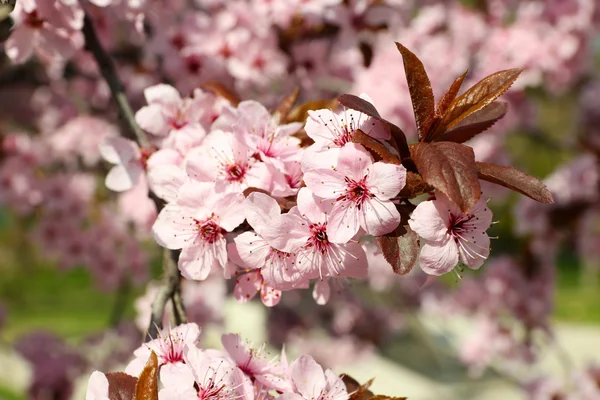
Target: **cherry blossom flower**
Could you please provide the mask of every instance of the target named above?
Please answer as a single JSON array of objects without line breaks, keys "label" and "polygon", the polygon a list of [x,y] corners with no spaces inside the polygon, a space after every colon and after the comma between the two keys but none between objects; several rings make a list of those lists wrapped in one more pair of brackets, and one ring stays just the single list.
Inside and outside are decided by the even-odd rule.
[{"label": "cherry blossom flower", "polygon": [[139,376],[153,351],[157,356],[160,367],[160,378],[163,383],[166,381],[192,379],[191,374],[188,368],[185,364],[184,355],[184,350],[188,347],[195,347],[200,335],[200,328],[194,323],[188,323],[176,327],[172,329],[163,331],[158,338],[146,343],[134,351],[135,359],[130,362],[124,371],[131,376]]},{"label": "cherry blossom flower", "polygon": [[303,355],[290,365],[291,375],[291,379],[296,389],[296,393],[284,393],[278,399],[285,400],[314,400],[312,399],[344,400],[348,399],[348,395],[346,387],[341,378],[329,369],[324,372],[321,366],[315,362],[311,356],[307,355]]},{"label": "cherry blossom flower", "polygon": [[257,349],[255,349],[243,342],[242,338],[236,334],[224,334],[221,339],[224,349],[242,372],[251,378],[251,380],[261,384],[264,389],[273,389],[282,392],[291,390],[291,384],[282,377],[284,371],[280,364],[273,360],[269,361],[265,359],[265,354],[266,350],[264,345]]},{"label": "cherry blossom flower", "polygon": [[492,214],[483,198],[478,201],[470,212],[465,214],[443,194],[437,192],[435,200],[421,202],[413,212],[409,221],[410,227],[426,241],[421,250],[419,261],[422,270],[431,275],[441,275],[451,271],[460,261],[470,268],[478,269],[489,255],[490,239],[485,231],[490,227],[492,220]]},{"label": "cherry blossom flower", "polygon": [[225,234],[233,230],[244,221],[242,207],[244,198],[241,193],[214,193],[214,184],[208,183],[189,182],[183,185],[179,190],[176,202],[167,204],[160,213],[153,227],[154,237],[161,246],[171,249],[183,249],[179,258],[178,266],[183,276],[189,279],[205,280],[213,266],[225,268],[227,262],[227,258]]},{"label": "cherry blossom flower", "polygon": [[326,169],[314,169],[306,173],[304,177],[307,186],[318,196],[334,204],[330,212],[327,227],[327,233],[329,240],[335,243],[345,243],[354,237],[361,227],[370,235],[379,236],[393,231],[400,224],[400,216],[395,206],[390,199],[397,195],[404,185],[406,178],[406,170],[403,166],[378,162],[374,163],[370,154],[360,144],[348,143],[340,149],[337,167]]},{"label": "cherry blossom flower", "polygon": [[107,377],[101,372],[95,370],[90,376],[87,387],[85,396],[85,400],[109,400],[109,383]]},{"label": "cherry blossom flower", "polygon": [[105,181],[107,188],[119,192],[128,190],[136,186],[144,172],[144,168],[142,162],[142,154],[137,144],[130,140],[119,137],[111,137],[104,140],[100,146],[100,155],[107,161],[115,165],[108,173]]},{"label": "cherry blossom flower", "polygon": [[365,278],[367,274],[366,257],[363,250],[358,243],[337,244],[330,241],[327,234],[327,215],[331,208],[330,203],[321,201],[315,197],[309,188],[301,188],[298,194],[298,206],[294,208],[263,229],[261,234],[270,245],[279,250],[290,253],[297,253],[295,267],[301,274],[304,279],[332,277],[342,277]]},{"label": "cherry blossom flower", "polygon": [[[337,113],[327,109],[310,111],[305,127],[306,134],[316,142],[306,150],[302,160],[302,168],[304,172],[317,168],[328,168],[336,164],[340,149],[347,143],[351,142],[355,131],[360,130],[377,139],[382,139],[386,140],[390,138],[389,128],[383,123],[355,110],[347,109]],[[361,98],[371,102],[370,98],[365,94],[361,94]]]}]

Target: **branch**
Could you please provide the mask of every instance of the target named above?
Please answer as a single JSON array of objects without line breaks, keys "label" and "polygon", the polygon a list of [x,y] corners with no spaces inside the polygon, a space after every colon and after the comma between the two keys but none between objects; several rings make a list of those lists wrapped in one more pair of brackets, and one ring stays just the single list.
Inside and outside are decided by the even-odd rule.
[{"label": "branch", "polygon": [[[86,12],[84,19],[84,25],[82,31],[84,35],[86,49],[91,52],[97,63],[101,73],[108,85],[120,115],[127,126],[126,136],[137,141],[141,148],[149,147],[150,143],[146,135],[135,120],[134,114],[126,96],[124,87],[117,74],[113,61],[103,47],[98,38],[92,20]],[[147,341],[155,339],[162,328],[162,322],[166,304],[170,298],[173,302],[175,322],[178,325],[187,321],[180,291],[180,276],[177,266],[178,252],[165,249],[163,260],[163,282],[156,297],[153,302],[151,320],[146,337]],[[155,203],[158,211],[162,210],[163,202],[150,191],[149,196]]]},{"label": "branch", "polygon": [[178,257],[177,251],[164,249],[163,254],[163,282],[152,304],[152,309],[150,325],[146,337],[147,341],[157,338],[160,331],[163,327],[162,322],[166,305],[169,299],[173,300],[173,305],[176,325],[187,322],[187,318],[185,312],[180,291],[180,276],[176,261]]},{"label": "branch", "polygon": [[141,147],[149,147],[149,140],[143,131],[136,122],[134,115],[126,96],[124,87],[119,78],[112,60],[101,44],[95,31],[92,20],[86,12],[84,19],[84,25],[82,30],[85,40],[85,46],[88,51],[92,53],[97,63],[101,73],[108,85],[121,117],[126,124],[128,129],[126,133],[129,138],[136,140]]}]

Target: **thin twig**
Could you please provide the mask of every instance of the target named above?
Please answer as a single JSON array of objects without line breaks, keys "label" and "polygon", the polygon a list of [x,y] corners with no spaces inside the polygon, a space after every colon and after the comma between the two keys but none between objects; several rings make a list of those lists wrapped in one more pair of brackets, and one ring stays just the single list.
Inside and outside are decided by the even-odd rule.
[{"label": "thin twig", "polygon": [[104,49],[98,38],[91,19],[86,13],[84,19],[84,25],[82,31],[84,35],[86,49],[91,52],[95,59],[102,75],[109,87],[113,98],[117,106],[120,116],[127,125],[126,135],[132,139],[136,140],[141,147],[149,147],[149,141],[146,135],[136,122],[134,115],[126,96],[124,87],[118,76],[112,60],[108,54]]}]

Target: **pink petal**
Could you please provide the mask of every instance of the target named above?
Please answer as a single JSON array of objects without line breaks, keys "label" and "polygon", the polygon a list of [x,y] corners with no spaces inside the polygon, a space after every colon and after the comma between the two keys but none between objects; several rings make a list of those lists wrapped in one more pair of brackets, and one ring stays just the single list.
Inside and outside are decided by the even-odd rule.
[{"label": "pink petal", "polygon": [[253,269],[261,268],[265,265],[266,259],[272,249],[269,244],[257,234],[253,232],[245,232],[235,237],[234,242],[228,245],[228,252],[231,260],[244,268]]},{"label": "pink petal", "polygon": [[265,284],[263,284],[261,288],[261,299],[264,305],[268,307],[272,307],[276,305],[280,302],[282,293],[280,290],[277,290]]},{"label": "pink petal", "polygon": [[366,182],[368,189],[379,198],[383,200],[387,200],[396,196],[405,185],[406,181],[406,170],[404,166],[380,162],[375,162],[369,169],[369,170]]},{"label": "pink petal", "polygon": [[297,206],[302,216],[306,217],[311,223],[327,223],[327,216],[330,212],[333,206],[333,202],[321,199],[315,196],[311,190],[307,187],[304,187],[299,190],[297,197]]},{"label": "pink petal", "polygon": [[373,160],[371,156],[362,145],[351,143],[347,143],[341,148],[338,159],[337,170],[339,174],[357,181],[361,180],[366,175],[365,170],[373,164]]},{"label": "pink petal", "polygon": [[361,227],[369,234],[375,236],[381,236],[394,230],[401,223],[401,218],[399,213],[394,204],[390,201],[382,201],[376,198],[366,200],[362,205],[362,208],[359,214],[359,219]]},{"label": "pink petal", "polygon": [[253,229],[259,233],[262,227],[267,226],[270,222],[281,214],[281,210],[279,205],[275,199],[265,194],[257,192],[253,192],[247,197],[244,203],[245,209],[244,213],[248,222]]},{"label": "pink petal", "polygon": [[177,196],[177,204],[184,207],[195,208],[204,208],[212,197],[214,197],[214,184],[206,182],[200,182],[190,181],[182,185],[179,189]]},{"label": "pink petal", "polygon": [[165,136],[169,132],[167,120],[163,114],[161,105],[157,104],[152,104],[143,107],[135,113],[135,119],[136,121],[142,129],[156,136]]},{"label": "pink petal", "polygon": [[107,377],[102,373],[98,371],[94,371],[91,375],[89,379],[86,391],[85,400],[109,400],[109,383]]},{"label": "pink petal", "polygon": [[335,199],[345,193],[346,185],[344,178],[346,177],[340,173],[331,169],[313,169],[312,171],[306,172],[303,179],[309,189],[316,195],[324,199]]},{"label": "pink petal", "polygon": [[261,287],[262,282],[262,278],[259,272],[251,272],[241,276],[236,280],[236,284],[234,290],[234,295],[237,300],[241,303],[245,303],[253,298],[257,294]]},{"label": "pink petal", "polygon": [[320,305],[325,305],[328,301],[330,297],[331,291],[330,286],[327,279],[316,281],[313,292],[313,297],[316,303]]},{"label": "pink petal", "polygon": [[168,202],[175,202],[178,192],[181,187],[188,179],[186,174],[180,167],[173,165],[164,165],[157,168],[154,168],[148,171],[148,181],[151,189],[158,197]]},{"label": "pink petal", "polygon": [[166,205],[160,212],[152,228],[154,238],[160,246],[170,249],[180,249],[189,245],[194,242],[198,234],[197,226],[190,214],[189,209],[172,203]]},{"label": "pink petal", "polygon": [[178,265],[183,277],[195,280],[205,280],[210,273],[213,267],[219,267],[224,268],[227,262],[226,241],[222,238],[210,244],[194,245],[183,248],[180,255]]},{"label": "pink petal", "polygon": [[292,253],[305,244],[310,235],[309,228],[305,220],[301,217],[296,215],[292,215],[288,213],[283,215],[275,220],[268,226],[263,229],[262,235],[267,242],[273,247],[281,251]]},{"label": "pink petal", "polygon": [[365,279],[368,275],[367,262],[367,258],[363,248],[357,243],[352,242],[342,245],[334,245],[340,249],[339,252],[344,255],[342,263],[344,269],[341,274],[341,276],[359,279]]},{"label": "pink petal", "polygon": [[358,231],[360,226],[359,221],[359,213],[361,213],[354,202],[346,201],[336,201],[329,215],[329,219],[327,225],[327,235],[330,242],[337,243],[346,243],[354,237]]},{"label": "pink petal", "polygon": [[315,169],[328,169],[335,168],[339,159],[340,148],[334,147],[329,148],[325,147],[321,148],[318,144],[314,144],[305,149],[302,159],[301,165],[303,173]]},{"label": "pink petal", "polygon": [[174,363],[167,363],[161,366],[160,371],[160,380],[163,385],[167,387],[169,386],[174,387],[188,387],[193,386],[194,382],[194,377],[190,369],[187,365],[182,362],[178,362]]},{"label": "pink petal", "polygon": [[301,394],[306,399],[318,399],[327,386],[322,367],[314,361],[312,357],[308,355],[303,355],[291,364],[291,376],[293,381],[296,386],[297,392]]},{"label": "pink petal", "polygon": [[230,355],[234,362],[238,365],[245,365],[249,363],[252,359],[252,355],[250,350],[246,344],[238,334],[224,334],[221,338],[221,342],[226,352]]},{"label": "pink petal", "polygon": [[418,204],[416,208],[413,212],[409,221],[409,227],[420,236],[430,242],[446,242],[449,237],[448,231],[450,215],[447,208],[445,209],[441,207],[434,201],[425,201]]},{"label": "pink petal", "polygon": [[126,164],[130,161],[139,159],[141,156],[139,146],[131,140],[119,137],[109,137],[102,141],[102,142],[99,146],[100,155],[107,161],[113,164]]},{"label": "pink petal", "polygon": [[463,239],[459,239],[458,247],[461,261],[471,269],[476,269],[480,268],[488,257],[490,252],[490,238],[485,232],[479,231],[477,232],[472,232]]},{"label": "pink petal", "polygon": [[229,193],[222,196],[213,196],[213,201],[209,201],[209,206],[212,211],[218,218],[219,226],[229,232],[233,231],[237,227],[245,220],[244,211],[244,197],[242,193]]},{"label": "pink petal", "polygon": [[7,40],[5,46],[7,56],[15,63],[22,63],[28,60],[32,55],[36,39],[36,31],[24,25],[22,25],[15,28]]},{"label": "pink petal", "polygon": [[453,270],[459,262],[459,254],[457,246],[453,239],[449,238],[445,243],[443,242],[435,243],[429,242],[423,245],[419,257],[419,263],[422,270],[429,275],[442,275]]},{"label": "pink petal", "polygon": [[132,166],[126,167],[123,165],[116,165],[108,173],[105,180],[105,184],[108,189],[118,192],[127,191],[135,186],[143,173],[141,166]]},{"label": "pink petal", "polygon": [[178,91],[173,87],[169,85],[165,84],[159,84],[154,86],[149,87],[144,90],[144,94],[146,101],[150,104],[154,103],[167,104],[177,104],[182,101],[181,97]]},{"label": "pink petal", "polygon": [[316,144],[324,144],[333,142],[336,136],[332,133],[333,125],[331,120],[336,121],[339,117],[329,109],[320,109],[322,110],[308,111],[309,116],[306,121],[305,130],[308,136],[315,141]]}]

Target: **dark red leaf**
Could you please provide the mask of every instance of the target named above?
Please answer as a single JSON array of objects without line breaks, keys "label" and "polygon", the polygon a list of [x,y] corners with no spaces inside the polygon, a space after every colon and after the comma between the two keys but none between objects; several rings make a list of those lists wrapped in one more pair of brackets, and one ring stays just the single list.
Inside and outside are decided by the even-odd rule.
[{"label": "dark red leaf", "polygon": [[439,136],[436,140],[441,141],[447,141],[459,143],[463,143],[488,129],[492,126],[505,115],[508,109],[507,103],[503,102],[495,102],[480,110],[472,114],[453,127],[453,129]]},{"label": "dark red leaf", "polygon": [[158,375],[159,369],[158,360],[156,355],[153,350],[137,382],[135,389],[135,395],[134,400],[158,400]]},{"label": "dark red leaf", "polygon": [[400,209],[401,221],[400,225],[391,233],[376,238],[376,240],[382,250],[385,259],[392,267],[394,273],[401,275],[407,275],[417,263],[420,248],[418,235],[408,226],[408,221],[410,217],[410,211],[406,210]]},{"label": "dark red leaf", "polygon": [[522,71],[522,69],[510,69],[508,70],[500,71],[490,75],[480,81],[452,102],[449,110],[443,119],[442,123],[448,130],[451,129],[467,117],[490,104],[509,89]]},{"label": "dark red leaf", "polygon": [[357,96],[349,94],[343,94],[338,97],[338,102],[342,105],[346,107],[363,113],[369,116],[385,123],[389,125],[391,135],[398,147],[398,149],[401,159],[410,157],[410,154],[406,137],[403,131],[397,126],[381,117],[374,106],[369,102]]},{"label": "dark red leaf", "polygon": [[446,92],[439,101],[436,107],[435,114],[431,125],[430,126],[427,134],[423,141],[428,142],[434,141],[437,137],[444,132],[445,128],[441,123],[443,120],[445,115],[450,108],[451,104],[455,99],[469,70],[459,77],[454,81]]},{"label": "dark red leaf", "polygon": [[287,117],[286,122],[305,122],[308,117],[308,111],[312,110],[325,109],[330,109],[336,107],[337,103],[336,99],[323,99],[321,100],[315,100],[300,104],[291,109]]},{"label": "dark red leaf", "polygon": [[541,203],[548,204],[554,203],[553,196],[543,183],[536,178],[529,175],[521,171],[509,166],[504,166],[481,162],[476,162],[476,166],[478,173],[480,179],[500,185],[523,194]]},{"label": "dark red leaf", "polygon": [[275,118],[278,118],[280,123],[285,123],[287,120],[289,114],[297,100],[299,95],[300,91],[299,87],[296,87],[292,93],[284,98],[279,104],[275,110],[273,114]]},{"label": "dark red leaf", "polygon": [[405,72],[414,112],[417,128],[419,135],[419,141],[424,139],[428,131],[434,116],[435,108],[435,103],[430,81],[423,65],[416,55],[401,44],[396,42],[397,47],[403,58]]},{"label": "dark red leaf", "polygon": [[401,164],[397,156],[392,153],[383,143],[372,137],[366,134],[362,131],[359,128],[354,134],[352,138],[353,143],[361,144],[368,149],[377,161],[381,160],[383,162],[397,165]]},{"label": "dark red leaf", "polygon": [[372,397],[368,400],[407,400],[407,397],[394,397],[382,395],[376,395]]},{"label": "dark red leaf", "polygon": [[425,181],[436,189],[442,192],[464,212],[470,211],[480,197],[481,193],[475,162],[473,150],[469,147],[461,144],[450,142],[434,142],[432,143],[417,143],[411,146],[411,154],[419,172]]},{"label": "dark red leaf", "polygon": [[426,183],[420,175],[407,170],[406,179],[406,183],[400,192],[399,195],[404,198],[411,199],[425,193],[432,191],[433,187]]},{"label": "dark red leaf", "polygon": [[134,398],[136,385],[138,378],[129,375],[123,372],[118,372],[114,373],[107,373],[106,376],[109,383],[109,400],[131,400]]},{"label": "dark red leaf", "polygon": [[362,385],[357,381],[348,375],[342,373],[341,377],[346,387],[347,393],[350,395],[349,400],[367,400],[373,396],[372,392],[368,390],[374,380],[374,377]]}]

